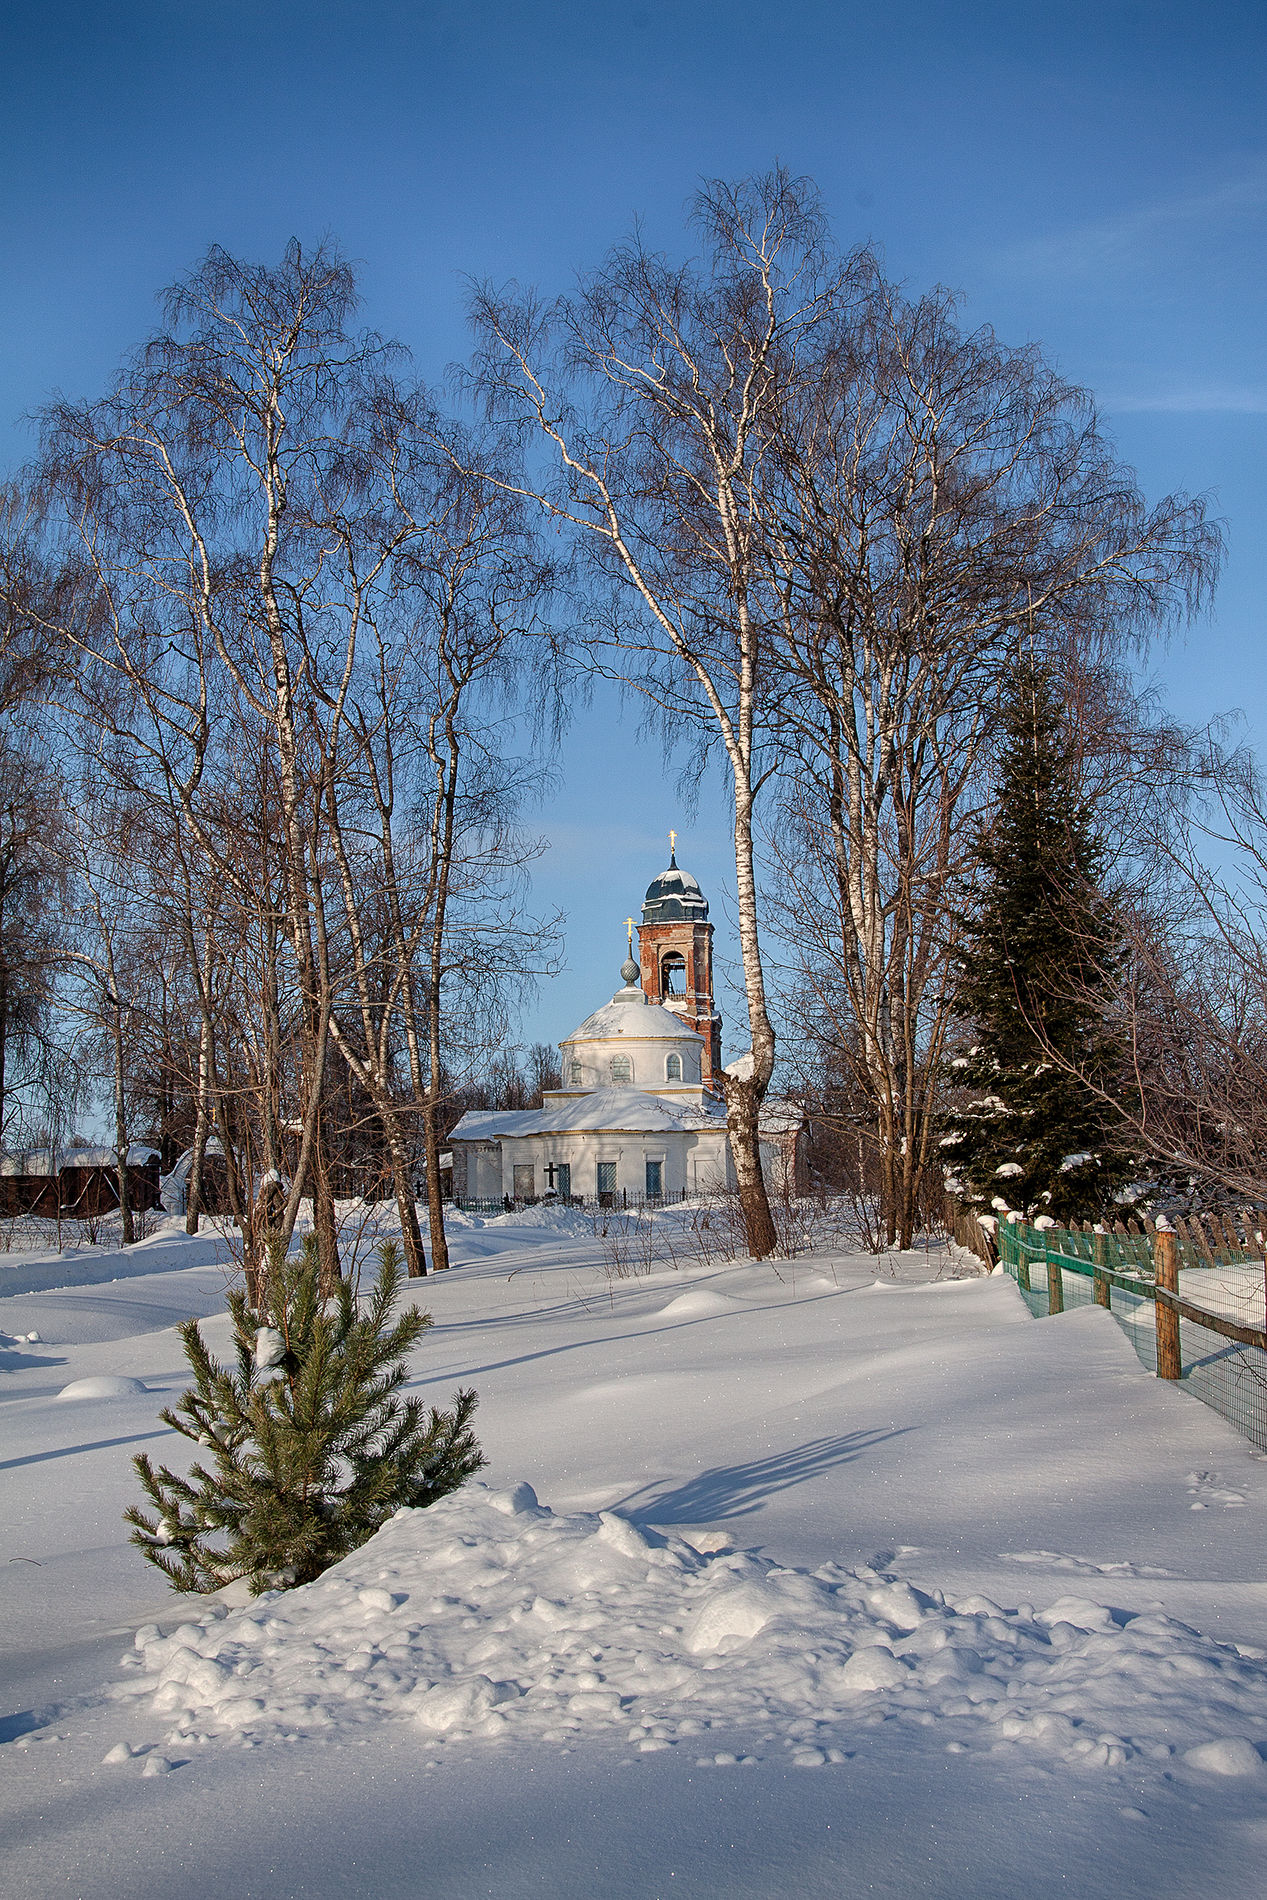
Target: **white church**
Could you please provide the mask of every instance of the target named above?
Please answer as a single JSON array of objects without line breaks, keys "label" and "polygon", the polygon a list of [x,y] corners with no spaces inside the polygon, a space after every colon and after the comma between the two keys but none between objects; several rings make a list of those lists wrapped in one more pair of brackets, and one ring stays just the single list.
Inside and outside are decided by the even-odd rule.
[{"label": "white church", "polygon": [[[720,1088],[721,1021],[713,997],[712,935],[708,904],[696,880],[677,866],[672,833],[670,865],[648,886],[638,929],[639,959],[632,957],[633,919],[629,919],[630,953],[620,972],[624,986],[560,1044],[562,1088],[545,1093],[540,1109],[469,1111],[451,1133],[453,1199],[460,1202],[527,1202],[549,1195],[615,1205],[704,1193],[735,1184]],[[762,1155],[770,1188],[793,1182],[799,1190],[804,1141],[800,1108],[786,1103],[769,1103],[761,1118]]]}]

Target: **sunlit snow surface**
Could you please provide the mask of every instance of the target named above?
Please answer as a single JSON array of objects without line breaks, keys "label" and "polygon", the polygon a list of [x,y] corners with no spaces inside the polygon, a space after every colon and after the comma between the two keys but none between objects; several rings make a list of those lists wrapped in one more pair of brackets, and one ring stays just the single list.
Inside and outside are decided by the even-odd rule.
[{"label": "sunlit snow surface", "polygon": [[[429,1404],[474,1384],[488,1479],[424,1513],[406,1513],[313,1586],[249,1602],[175,1597],[127,1544],[121,1511],[137,1497],[134,1452],[176,1462],[188,1451],[158,1420],[188,1382],[176,1324],[194,1314],[221,1358],[231,1350],[222,1297],[233,1260],[212,1235],[188,1241],[174,1223],[129,1254],[0,1263],[0,1817],[7,1888],[25,1899],[208,1900],[549,1896],[549,1900],[875,1900],[1056,1900],[1259,1900],[1267,1838],[1267,1462],[1210,1411],[1146,1374],[1115,1321],[1093,1307],[1033,1322],[1012,1284],[934,1251],[875,1259],[837,1247],[791,1263],[700,1262],[668,1215],[659,1261],[574,1209],[452,1218],[453,1272],[408,1289],[436,1320],[413,1357],[413,1389]],[[349,1209],[366,1245],[386,1212]]]},{"label": "sunlit snow surface", "polygon": [[701,1766],[757,1760],[781,1748],[797,1767],[842,1765],[886,1719],[937,1727],[944,1743],[968,1750],[1032,1750],[1086,1773],[1180,1756],[1215,1773],[1257,1774],[1264,1767],[1253,1742],[1267,1743],[1267,1669],[1164,1615],[1117,1616],[1094,1598],[1066,1595],[1039,1611],[1006,1609],[979,1596],[948,1602],[887,1574],[826,1565],[811,1573],[739,1550],[703,1551],[612,1514],[554,1514],[523,1484],[507,1492],[476,1485],[426,1511],[402,1512],[366,1546],[311,1585],[161,1634],[144,1628],[124,1666],[137,1673],[110,1692],[136,1708],[128,1740],[134,1748],[270,1742],[406,1723],[431,1741],[620,1742],[646,1753],[683,1743]]}]

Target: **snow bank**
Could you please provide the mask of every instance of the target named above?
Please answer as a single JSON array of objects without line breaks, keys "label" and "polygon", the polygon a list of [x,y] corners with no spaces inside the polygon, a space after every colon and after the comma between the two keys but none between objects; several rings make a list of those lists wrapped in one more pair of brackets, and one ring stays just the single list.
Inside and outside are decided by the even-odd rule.
[{"label": "snow bank", "polygon": [[723,1294],[711,1288],[696,1288],[676,1297],[660,1310],[660,1316],[686,1320],[718,1316],[736,1311],[736,1303]]},{"label": "snow bank", "polygon": [[545,1229],[568,1235],[588,1234],[593,1232],[593,1218],[581,1210],[559,1203],[543,1202],[484,1218],[484,1226],[499,1229]]},{"label": "snow bank", "polygon": [[92,1400],[128,1398],[147,1393],[148,1389],[140,1379],[124,1375],[100,1374],[73,1381],[61,1389],[57,1396],[61,1400]]},{"label": "snow bank", "polygon": [[609,1513],[555,1515],[523,1483],[506,1492],[475,1485],[425,1511],[402,1511],[361,1550],[309,1586],[226,1613],[221,1605],[166,1637],[144,1627],[110,1697],[135,1704],[142,1722],[167,1728],[150,1748],[339,1738],[384,1723],[408,1726],[422,1747],[518,1740],[530,1744],[608,1743],[646,1754],[683,1744],[702,1766],[779,1756],[805,1768],[844,1762],[869,1730],[890,1721],[938,1731],[951,1752],[1030,1755],[1095,1772],[1169,1762],[1205,1775],[1259,1775],[1267,1742],[1267,1670],[1257,1653],[1238,1653],[1163,1615],[1129,1616],[1083,1596],[1064,1596],[1037,1614],[1026,1604],[1010,1611],[979,1595],[952,1603],[874,1568],[798,1570],[734,1549],[703,1551]]},{"label": "snow bank", "polygon": [[115,1245],[81,1246],[59,1252],[52,1243],[42,1252],[0,1254],[0,1298],[103,1284],[232,1260],[232,1244],[208,1225],[198,1237],[186,1237],[181,1224],[169,1219],[156,1233],[124,1250]]}]

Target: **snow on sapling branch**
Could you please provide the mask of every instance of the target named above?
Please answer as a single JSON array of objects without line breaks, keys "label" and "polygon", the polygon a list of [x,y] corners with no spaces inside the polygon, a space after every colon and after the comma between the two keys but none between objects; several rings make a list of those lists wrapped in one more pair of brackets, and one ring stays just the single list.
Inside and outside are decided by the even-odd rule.
[{"label": "snow on sapling branch", "polygon": [[365,1541],[401,1507],[423,1508],[455,1489],[487,1463],[468,1425],[478,1400],[472,1390],[458,1390],[449,1411],[425,1410],[418,1399],[401,1399],[409,1351],[432,1322],[429,1315],[412,1306],[392,1321],[402,1277],[400,1246],[391,1241],[379,1246],[377,1281],[360,1314],[351,1284],[341,1280],[329,1297],[322,1297],[317,1246],[309,1236],[294,1260],[277,1251],[269,1263],[267,1309],[257,1317],[241,1290],[227,1295],[236,1344],[236,1369],[223,1368],[210,1356],[194,1319],[179,1328],[195,1382],[162,1421],[210,1453],[183,1477],[139,1454],[133,1461],[150,1506],[127,1509],[133,1543],[183,1592],[211,1592],[236,1579],[248,1578],[253,1593],[309,1582]]}]

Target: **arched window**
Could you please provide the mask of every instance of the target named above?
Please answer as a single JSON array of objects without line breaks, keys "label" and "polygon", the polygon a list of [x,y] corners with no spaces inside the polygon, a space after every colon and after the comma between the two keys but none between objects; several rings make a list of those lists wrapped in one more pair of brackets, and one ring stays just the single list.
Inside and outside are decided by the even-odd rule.
[{"label": "arched window", "polygon": [[610,1067],[612,1085],[629,1085],[633,1079],[631,1059],[627,1056],[618,1055],[611,1058]]},{"label": "arched window", "polygon": [[573,1059],[570,1064],[570,1085],[574,1087],[581,1085],[584,1080],[581,1061]]},{"label": "arched window", "polygon": [[683,1075],[681,1056],[673,1052],[666,1057],[666,1082],[681,1082]]},{"label": "arched window", "polygon": [[684,958],[679,952],[671,951],[666,954],[661,963],[661,996],[684,996],[686,989],[686,967]]}]

